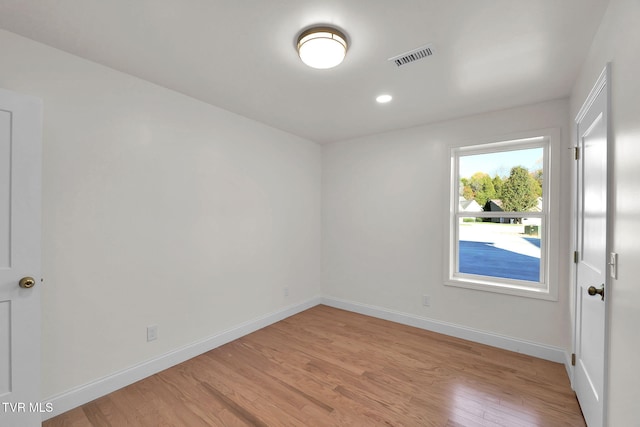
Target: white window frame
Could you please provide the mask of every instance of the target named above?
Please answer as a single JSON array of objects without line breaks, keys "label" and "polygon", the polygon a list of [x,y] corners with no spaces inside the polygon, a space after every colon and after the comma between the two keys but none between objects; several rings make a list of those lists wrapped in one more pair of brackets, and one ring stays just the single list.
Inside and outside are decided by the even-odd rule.
[{"label": "white window frame", "polygon": [[[559,234],[556,229],[558,222],[559,185],[554,185],[559,173],[557,158],[560,141],[560,132],[556,129],[547,129],[515,135],[509,138],[453,147],[450,152],[451,169],[450,178],[450,202],[448,211],[449,233],[449,245],[448,256],[445,256],[446,267],[445,285],[512,295],[557,301],[558,254]],[[468,155],[483,154],[543,147],[543,200],[541,212],[500,212],[500,218],[541,218],[541,237],[540,282],[529,281],[463,273],[458,273],[458,237],[459,223],[462,217],[468,217],[470,213],[459,212],[459,157]],[[474,212],[473,217],[496,217],[496,212]]]}]

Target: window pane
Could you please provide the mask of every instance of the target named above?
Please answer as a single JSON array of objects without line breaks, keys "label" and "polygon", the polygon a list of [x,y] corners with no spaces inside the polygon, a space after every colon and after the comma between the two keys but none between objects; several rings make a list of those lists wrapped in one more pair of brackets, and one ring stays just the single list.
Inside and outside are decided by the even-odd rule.
[{"label": "window pane", "polygon": [[494,222],[471,222],[461,221],[458,226],[459,246],[458,273],[478,275],[508,279],[514,279],[535,282],[540,282],[541,235],[541,218],[524,218],[521,224],[514,224]]},{"label": "window pane", "polygon": [[459,190],[461,200],[474,201],[486,212],[506,211],[511,212],[538,212],[542,211],[543,181],[543,147],[479,154],[463,155],[459,156]]}]

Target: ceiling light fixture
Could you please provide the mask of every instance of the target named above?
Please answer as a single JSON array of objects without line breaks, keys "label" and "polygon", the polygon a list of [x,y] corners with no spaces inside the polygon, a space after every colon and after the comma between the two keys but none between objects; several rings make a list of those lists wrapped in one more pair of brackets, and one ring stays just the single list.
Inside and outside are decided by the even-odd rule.
[{"label": "ceiling light fixture", "polygon": [[347,40],[345,34],[338,30],[331,27],[314,27],[302,32],[298,38],[297,45],[298,54],[303,62],[310,67],[320,69],[326,69],[334,67],[340,64],[343,60],[346,54],[347,48]]},{"label": "ceiling light fixture", "polygon": [[376,99],[377,102],[380,103],[387,103],[391,101],[392,100],[392,96],[387,94],[382,94],[384,95],[379,95]]}]

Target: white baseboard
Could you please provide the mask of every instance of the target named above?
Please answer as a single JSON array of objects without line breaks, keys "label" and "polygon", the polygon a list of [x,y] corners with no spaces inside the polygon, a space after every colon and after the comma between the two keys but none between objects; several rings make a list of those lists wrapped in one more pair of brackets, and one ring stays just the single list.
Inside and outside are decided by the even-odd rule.
[{"label": "white baseboard", "polygon": [[45,400],[45,404],[51,402],[54,411],[47,413],[43,413],[43,421],[77,407],[159,372],[253,332],[317,305],[323,300],[320,296],[308,300],[243,323],[233,328],[141,363],[57,395]]},{"label": "white baseboard", "polygon": [[243,323],[233,328],[120,371],[44,400],[43,403],[52,403],[53,412],[43,414],[43,421],[89,402],[173,366],[298,313],[320,304],[337,308],[456,337],[564,364],[570,373],[570,355],[562,349],[479,330],[374,306],[328,297],[315,297],[303,302]]},{"label": "white baseboard", "polygon": [[559,363],[566,364],[566,353],[564,349],[541,344],[470,328],[450,323],[439,321],[375,306],[368,305],[324,296],[321,303],[329,306],[374,317],[447,335],[499,348],[524,354]]}]

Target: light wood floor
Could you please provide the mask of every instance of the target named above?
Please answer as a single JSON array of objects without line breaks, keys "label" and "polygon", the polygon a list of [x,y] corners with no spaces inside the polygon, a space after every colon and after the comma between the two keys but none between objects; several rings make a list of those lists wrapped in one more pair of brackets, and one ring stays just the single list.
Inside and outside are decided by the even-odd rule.
[{"label": "light wood floor", "polygon": [[563,365],[324,306],[317,306],[47,421],[44,426],[288,426],[496,426],[518,427],[537,426],[585,426],[584,421]]}]

